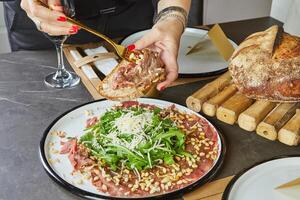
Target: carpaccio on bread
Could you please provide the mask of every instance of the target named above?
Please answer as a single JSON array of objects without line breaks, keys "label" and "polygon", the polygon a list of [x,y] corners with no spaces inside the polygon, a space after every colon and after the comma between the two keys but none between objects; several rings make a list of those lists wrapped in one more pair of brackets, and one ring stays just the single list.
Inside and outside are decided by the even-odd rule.
[{"label": "carpaccio on bread", "polygon": [[165,79],[165,69],[164,65],[159,56],[159,53],[150,49],[146,48],[145,49],[132,51],[129,58],[132,61],[122,60],[119,64],[102,82],[99,87],[100,94],[108,99],[113,100],[128,100],[137,98],[144,95],[150,88],[155,87],[157,83]]}]

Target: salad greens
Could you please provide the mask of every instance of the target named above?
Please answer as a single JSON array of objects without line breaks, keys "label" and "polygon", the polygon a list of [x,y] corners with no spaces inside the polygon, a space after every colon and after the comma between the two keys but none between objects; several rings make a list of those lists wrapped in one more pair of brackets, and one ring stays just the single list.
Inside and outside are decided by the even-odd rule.
[{"label": "salad greens", "polygon": [[188,153],[184,151],[185,147],[185,134],[169,119],[162,119],[160,116],[160,108],[149,109],[138,106],[139,107],[122,108],[122,107],[109,110],[104,114],[96,124],[86,129],[86,133],[80,138],[79,142],[88,148],[93,156],[102,161],[104,165],[108,165],[113,171],[125,166],[130,169],[135,170],[139,170],[151,168],[155,165],[164,163],[169,165],[174,163],[174,155],[187,155]]}]

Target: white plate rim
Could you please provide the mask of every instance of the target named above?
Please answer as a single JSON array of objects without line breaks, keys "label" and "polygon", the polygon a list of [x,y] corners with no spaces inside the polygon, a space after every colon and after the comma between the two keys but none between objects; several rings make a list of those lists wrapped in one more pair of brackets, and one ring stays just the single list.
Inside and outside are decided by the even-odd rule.
[{"label": "white plate rim", "polygon": [[122,199],[126,200],[131,199],[137,200],[138,199],[158,199],[170,197],[178,197],[178,195],[182,195],[193,190],[199,186],[204,184],[210,181],[222,167],[227,150],[225,139],[223,135],[211,122],[201,115],[189,109],[184,106],[168,101],[158,99],[146,98],[140,98],[144,99],[173,104],[177,107],[182,107],[186,109],[207,121],[215,130],[218,136],[220,149],[219,156],[211,169],[202,177],[198,180],[187,186],[178,190],[154,196],[141,197],[137,198],[133,198],[127,197],[129,198],[112,197],[83,190],[68,182],[55,172],[48,160],[46,154],[45,149],[46,141],[47,137],[50,133],[51,128],[62,118],[73,111],[87,105],[99,102],[108,101],[104,99],[96,100],[85,103],[74,107],[68,110],[60,115],[46,128],[40,141],[39,150],[39,156],[45,171],[50,177],[53,180],[65,189],[74,194],[88,199]]},{"label": "white plate rim", "polygon": [[245,174],[249,171],[263,164],[277,160],[289,158],[295,158],[300,157],[300,154],[292,154],[290,155],[286,155],[276,156],[269,159],[264,160],[259,162],[257,162],[249,167],[246,168],[242,170],[232,178],[226,187],[224,191],[222,196],[222,200],[228,200],[232,190],[235,185],[236,182]]}]

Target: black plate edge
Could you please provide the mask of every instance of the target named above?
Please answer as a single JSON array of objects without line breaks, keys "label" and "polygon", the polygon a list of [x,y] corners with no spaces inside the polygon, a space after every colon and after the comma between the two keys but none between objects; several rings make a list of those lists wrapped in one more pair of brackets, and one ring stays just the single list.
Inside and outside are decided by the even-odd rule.
[{"label": "black plate edge", "polygon": [[228,200],[230,193],[236,181],[244,174],[248,171],[257,166],[264,163],[271,161],[285,158],[296,157],[300,157],[300,154],[294,154],[290,155],[284,155],[272,157],[272,158],[257,162],[249,167],[246,168],[242,170],[236,175],[232,178],[226,187],[224,191],[222,196],[222,200]]},{"label": "black plate edge", "polygon": [[[223,73],[227,71],[228,69],[228,67],[225,67],[225,68],[214,71],[202,73],[179,73],[178,76],[180,78],[195,78],[208,77],[218,75]],[[121,44],[125,39],[134,34],[146,30],[139,30],[137,31],[136,31],[123,37],[118,43],[119,44]],[[201,30],[208,31],[208,30],[202,28],[192,27],[186,27],[188,28],[197,29]],[[148,30],[150,30],[149,28]]]},{"label": "black plate edge", "polygon": [[214,176],[215,176],[222,166],[224,162],[225,157],[227,150],[227,148],[224,136],[209,120],[204,117],[209,122],[214,126],[216,130],[219,135],[221,142],[221,150],[219,158],[212,169],[199,180],[179,190],[165,194],[162,194],[157,196],[138,198],[122,198],[110,197],[85,191],[69,183],[63,179],[55,172],[47,161],[44,148],[47,135],[55,123],[67,114],[75,110],[80,107],[97,102],[103,101],[106,99],[99,99],[101,100],[96,100],[81,104],[70,109],[58,116],[45,130],[41,139],[39,147],[39,156],[42,163],[44,169],[49,177],[55,182],[66,190],[74,194],[87,199],[92,199],[99,198],[106,199],[129,200],[141,200],[160,199],[167,198],[172,199],[177,198],[186,193],[194,190],[198,187],[212,180]]},{"label": "black plate edge", "polygon": [[225,68],[218,70],[209,72],[201,73],[184,74],[180,73],[178,75],[179,78],[194,78],[207,77],[214,76],[224,73],[228,70],[228,67],[225,67]]}]

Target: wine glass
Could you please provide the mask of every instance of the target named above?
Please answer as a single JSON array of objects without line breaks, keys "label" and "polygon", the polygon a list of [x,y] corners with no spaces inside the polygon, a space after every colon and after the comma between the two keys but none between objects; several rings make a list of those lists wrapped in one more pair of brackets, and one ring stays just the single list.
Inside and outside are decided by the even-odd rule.
[{"label": "wine glass", "polygon": [[[67,88],[75,86],[79,84],[80,80],[79,76],[72,72],[70,72],[65,69],[63,57],[63,53],[62,48],[63,48],[63,44],[68,37],[68,35],[55,36],[51,36],[46,33],[44,33],[47,38],[54,44],[56,49],[58,62],[58,66],[56,72],[54,72],[50,74],[45,77],[44,81],[48,86],[56,88]],[[60,0],[61,2],[62,7],[63,5],[65,15],[69,16],[70,17],[74,17],[75,15],[75,10],[74,1],[72,0]]]}]

